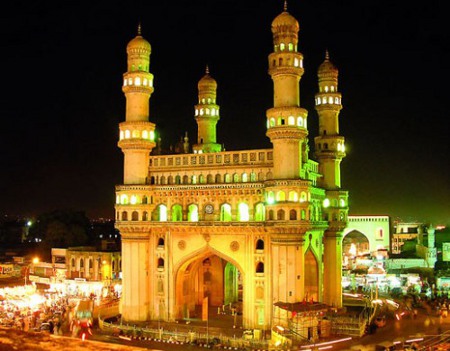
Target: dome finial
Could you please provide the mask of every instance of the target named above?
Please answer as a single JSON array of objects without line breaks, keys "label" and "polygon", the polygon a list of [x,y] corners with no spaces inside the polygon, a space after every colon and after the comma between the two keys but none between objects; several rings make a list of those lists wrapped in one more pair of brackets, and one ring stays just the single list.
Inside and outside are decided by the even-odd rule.
[{"label": "dome finial", "polygon": [[207,64],[206,66],[205,72],[208,76],[209,72],[209,67]]},{"label": "dome finial", "polygon": [[325,56],[325,60],[329,60],[329,53],[328,49],[326,49]]},{"label": "dome finial", "polygon": [[137,34],[139,36],[141,36],[141,23],[140,22],[138,23]]},{"label": "dome finial", "polygon": [[284,3],[284,12],[287,12],[287,0],[285,0]]}]

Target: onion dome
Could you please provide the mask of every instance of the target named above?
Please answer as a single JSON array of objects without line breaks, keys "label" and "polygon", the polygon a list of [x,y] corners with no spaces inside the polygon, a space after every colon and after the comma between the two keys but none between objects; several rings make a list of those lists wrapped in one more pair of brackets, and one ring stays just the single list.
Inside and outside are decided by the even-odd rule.
[{"label": "onion dome", "polygon": [[291,15],[287,11],[287,2],[285,1],[284,7],[284,11],[279,15],[272,21],[271,29],[273,34],[275,44],[278,44],[290,38],[296,42],[297,42],[297,36],[300,28],[297,20]]},{"label": "onion dome", "polygon": [[325,59],[323,63],[319,66],[318,71],[318,76],[321,77],[337,77],[338,75],[338,70],[330,60],[328,50],[326,50]]},{"label": "onion dome", "polygon": [[216,80],[209,75],[209,70],[208,66],[206,66],[205,75],[199,80],[198,85],[198,90],[201,91],[216,90],[217,86],[217,84]]},{"label": "onion dome", "polygon": [[130,41],[127,46],[127,53],[134,52],[140,52],[142,51],[150,53],[151,51],[151,46],[149,42],[141,36],[141,26],[139,23],[138,27],[138,31],[137,36]]}]

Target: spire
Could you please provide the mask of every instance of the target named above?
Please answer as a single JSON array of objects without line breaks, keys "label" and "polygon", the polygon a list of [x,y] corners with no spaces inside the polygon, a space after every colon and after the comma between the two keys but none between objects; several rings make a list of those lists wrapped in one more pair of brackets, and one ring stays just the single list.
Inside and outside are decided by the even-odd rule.
[{"label": "spire", "polygon": [[325,60],[329,61],[329,54],[328,49],[326,49],[325,56]]},{"label": "spire", "polygon": [[209,67],[210,66],[206,65],[205,74],[207,74],[208,76],[209,72]]},{"label": "spire", "polygon": [[287,0],[285,0],[284,3],[284,12],[287,12]]},{"label": "spire", "polygon": [[141,36],[141,23],[140,22],[138,23],[137,34],[139,36]]}]

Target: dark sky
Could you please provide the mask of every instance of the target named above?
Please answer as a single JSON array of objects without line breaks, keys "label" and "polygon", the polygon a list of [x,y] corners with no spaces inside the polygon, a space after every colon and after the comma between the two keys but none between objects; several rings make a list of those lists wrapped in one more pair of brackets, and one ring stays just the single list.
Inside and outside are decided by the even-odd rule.
[{"label": "dark sky", "polygon": [[[0,212],[12,215],[33,215],[59,208],[83,209],[91,217],[114,217],[114,185],[122,182],[122,153],[117,146],[119,122],[125,119],[125,99],[121,91],[122,75],[126,69],[126,44],[136,35],[137,23],[142,22],[142,34],[152,45],[150,70],[155,76],[155,91],[150,100],[151,117],[166,147],[176,142],[187,130],[192,141],[196,140],[196,126],[192,111],[197,98],[197,82],[203,75],[207,63],[218,84],[218,103],[221,107],[221,119],[218,125],[218,140],[229,150],[271,147],[265,133],[265,111],[272,106],[273,86],[267,71],[267,56],[272,50],[271,22],[283,9],[283,0],[138,1],[32,0],[5,2],[0,13],[1,54],[3,87],[0,108],[0,150],[1,156],[0,187]],[[381,214],[408,220],[418,220],[436,223],[450,223],[449,90],[449,33],[444,0],[424,1],[415,4],[410,1],[290,0],[287,9],[300,23],[299,51],[303,53],[305,73],[301,81],[301,105],[309,111],[310,147],[317,133],[318,123],[313,101],[317,88],[317,70],[328,48],[332,61],[339,69],[339,89],[342,94],[344,107],[340,115],[340,132],[346,138],[347,156],[342,163],[342,186],[350,191],[350,214]]]}]

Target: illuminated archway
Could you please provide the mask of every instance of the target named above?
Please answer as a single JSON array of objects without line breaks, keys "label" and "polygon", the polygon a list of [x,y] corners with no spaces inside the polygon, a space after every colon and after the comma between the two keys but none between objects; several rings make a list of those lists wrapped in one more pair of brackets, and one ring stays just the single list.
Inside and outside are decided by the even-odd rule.
[{"label": "illuminated archway", "polygon": [[309,248],[305,254],[305,298],[309,301],[313,300],[314,301],[318,301],[319,297],[319,291],[318,287],[319,285],[318,262],[314,254]]}]

